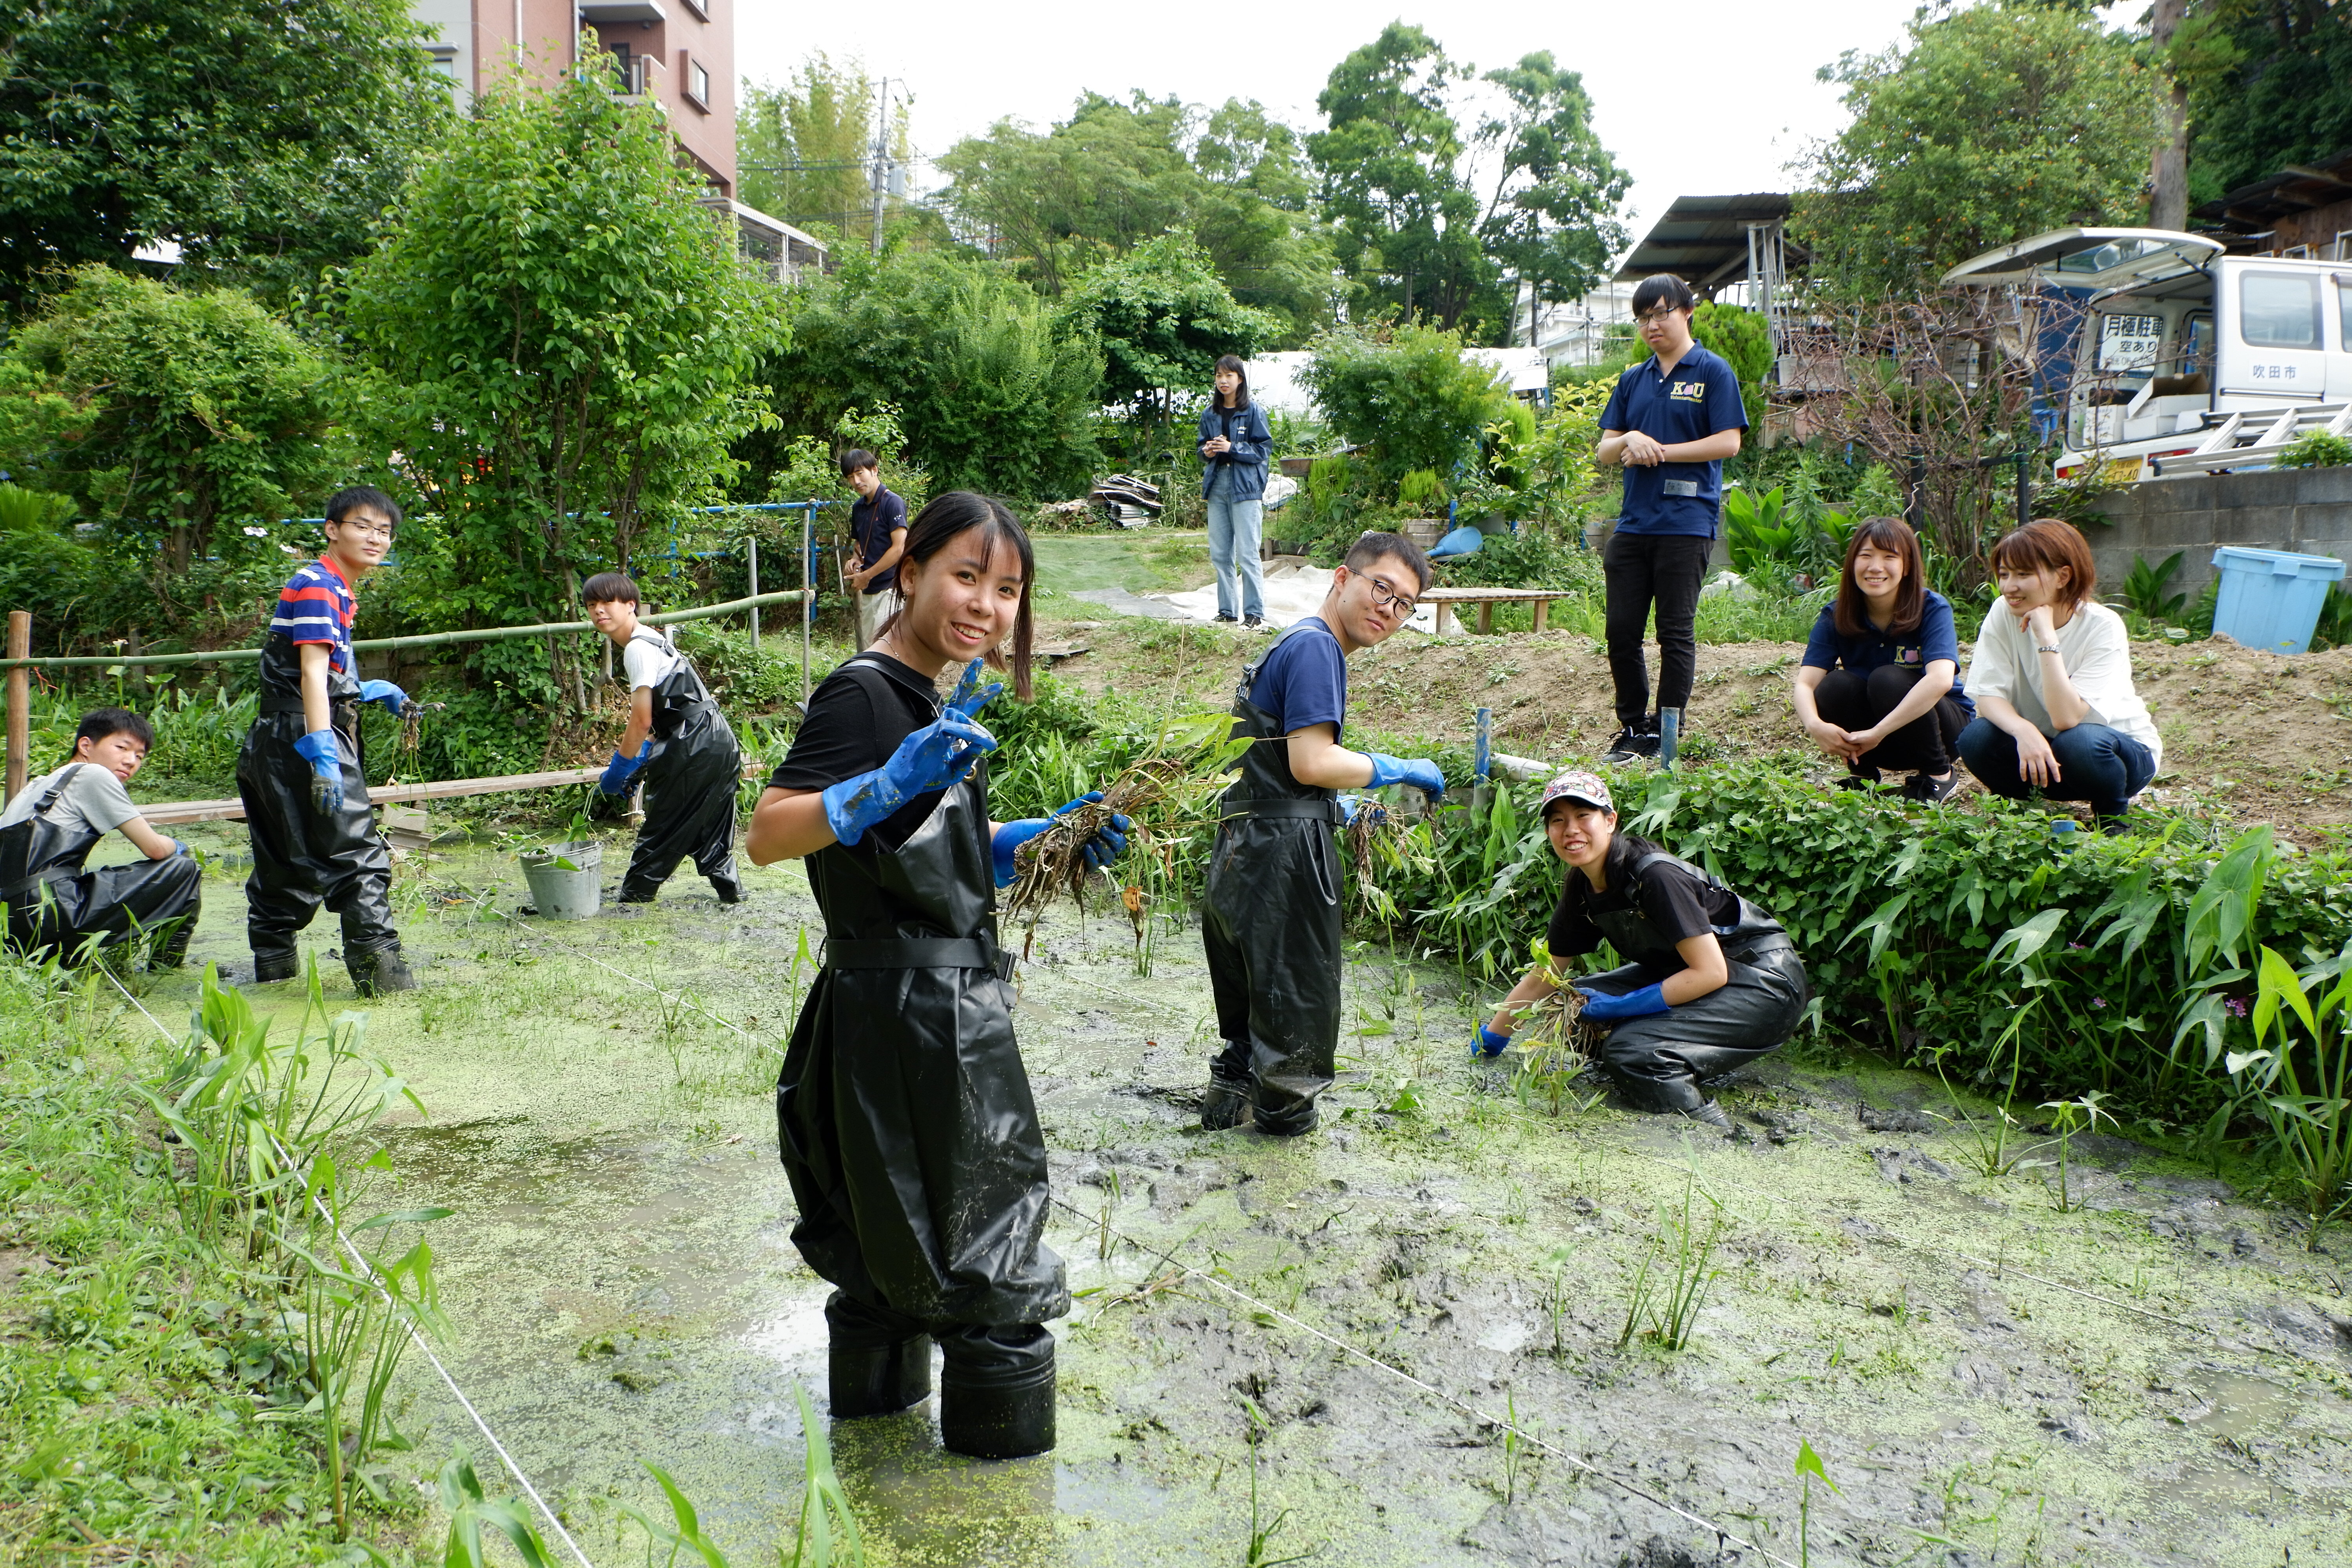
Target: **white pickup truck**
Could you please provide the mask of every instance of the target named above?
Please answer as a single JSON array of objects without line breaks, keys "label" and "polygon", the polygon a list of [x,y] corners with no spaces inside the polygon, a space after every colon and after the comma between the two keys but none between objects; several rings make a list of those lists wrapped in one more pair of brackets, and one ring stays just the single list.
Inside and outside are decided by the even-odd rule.
[{"label": "white pickup truck", "polygon": [[2062,289],[2084,300],[2055,473],[2063,479],[2103,461],[2120,480],[2228,467],[2262,468],[2284,439],[2309,428],[2352,428],[2352,260],[2222,256],[2222,244],[2209,237],[2157,229],[2073,227],[2041,234],[1972,258],[1944,275],[1947,284]]}]

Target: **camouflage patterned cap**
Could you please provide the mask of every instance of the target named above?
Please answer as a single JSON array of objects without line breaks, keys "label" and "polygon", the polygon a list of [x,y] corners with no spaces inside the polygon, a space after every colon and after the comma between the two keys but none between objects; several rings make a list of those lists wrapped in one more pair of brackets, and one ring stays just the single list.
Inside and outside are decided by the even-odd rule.
[{"label": "camouflage patterned cap", "polygon": [[1563,799],[1572,800],[1613,812],[1613,802],[1606,783],[1591,771],[1572,770],[1559,774],[1546,786],[1539,804],[1538,819],[1543,820],[1555,802]]}]

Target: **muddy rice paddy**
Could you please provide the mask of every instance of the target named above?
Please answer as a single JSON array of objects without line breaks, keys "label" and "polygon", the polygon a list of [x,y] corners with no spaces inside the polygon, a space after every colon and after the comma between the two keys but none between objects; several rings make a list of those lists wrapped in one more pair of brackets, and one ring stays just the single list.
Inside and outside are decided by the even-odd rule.
[{"label": "muddy rice paddy", "polygon": [[[2263,1564],[2352,1563],[2352,1236],[2311,1251],[2289,1213],[2245,1202],[2200,1172],[2113,1138],[2075,1139],[2062,1211],[2053,1163],[1987,1177],[1936,1081],[1883,1068],[1766,1063],[1722,1090],[1746,1131],[1734,1144],[1574,1095],[1559,1104],[1464,1058],[1470,1004],[1490,993],[1412,954],[1366,947],[1350,963],[1342,1078],[1316,1135],[1290,1142],[1200,1131],[1191,1110],[1212,1035],[1197,931],[1163,921],[1145,977],[1125,919],[1051,919],[1022,972],[1017,1021],[1054,1154],[1056,1247],[1079,1300],[1061,1323],[1060,1447],[1049,1458],[985,1466],[940,1453],[928,1410],[833,1428],[838,1461],[877,1563],[936,1565],[1249,1563],[1253,1421],[1265,1556],[1334,1564],[1695,1564],[1799,1560],[1799,1444],[1810,1443],[1842,1491],[1811,1493],[1814,1563]],[[817,917],[796,867],[751,871],[752,902],[729,910],[683,879],[658,903],[564,924],[516,916],[524,890],[510,858],[457,845],[400,868],[402,931],[425,987],[367,1008],[369,1037],[425,1101],[389,1132],[400,1203],[457,1209],[435,1227],[453,1373],[598,1563],[638,1557],[616,1505],[658,1506],[640,1459],[667,1468],[739,1563],[793,1540],[804,1447],[793,1384],[824,1398],[824,1285],[796,1258],[769,1089],[807,968],[793,960]],[[1716,1271],[1685,1350],[1624,1330],[1637,1275],[1672,1285],[1685,1205]],[[421,1478],[473,1429],[429,1369],[412,1357],[397,1399]],[[235,872],[211,877],[195,959],[246,963]],[[337,1007],[352,1003],[324,922],[310,933]],[[174,978],[148,1005],[168,1019],[194,983]]]}]

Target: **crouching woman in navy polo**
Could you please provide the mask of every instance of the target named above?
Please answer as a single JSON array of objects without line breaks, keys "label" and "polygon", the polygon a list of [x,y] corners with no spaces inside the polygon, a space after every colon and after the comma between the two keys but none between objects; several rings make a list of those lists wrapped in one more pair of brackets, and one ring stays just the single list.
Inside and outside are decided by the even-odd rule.
[{"label": "crouching woman in navy polo", "polygon": [[[1700,1088],[1701,1081],[1730,1071],[1784,1044],[1802,1018],[1811,994],[1794,943],[1775,920],[1717,880],[1645,839],[1615,832],[1617,818],[1606,783],[1589,772],[1569,772],[1548,785],[1538,807],[1549,843],[1569,869],[1548,936],[1553,959],[1596,952],[1605,938],[1627,963],[1575,986],[1584,999],[1583,1019],[1605,1031],[1598,1062],[1625,1097],[1644,1109],[1679,1113],[1729,1133],[1734,1124]],[[1478,1055],[1499,1054],[1526,1008],[1550,996],[1557,988],[1539,964],[1520,982],[1476,1038]]]}]

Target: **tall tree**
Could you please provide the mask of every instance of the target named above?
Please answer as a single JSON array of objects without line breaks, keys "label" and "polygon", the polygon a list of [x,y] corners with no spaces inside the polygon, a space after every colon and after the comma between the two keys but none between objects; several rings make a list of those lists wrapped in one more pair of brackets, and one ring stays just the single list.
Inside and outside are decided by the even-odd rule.
[{"label": "tall tree", "polygon": [[1212,384],[1216,359],[1226,353],[1248,356],[1280,332],[1283,324],[1270,314],[1237,303],[1196,241],[1181,232],[1154,237],[1123,257],[1101,263],[1078,279],[1065,297],[1065,311],[1102,344],[1105,364],[1099,396],[1104,404],[1125,404],[1144,422],[1165,428],[1180,398],[1203,396]]},{"label": "tall tree", "polygon": [[1190,221],[1200,182],[1180,145],[1187,110],[1177,99],[1152,100],[1139,92],[1128,103],[1090,93],[1082,98],[1070,120],[1041,132],[1010,120],[999,121],[986,136],[960,141],[939,163],[952,182],[946,196],[972,237],[993,255],[1015,260],[1044,293],[1053,298],[1090,264]]},{"label": "tall tree", "polygon": [[2198,0],[2179,26],[2166,54],[2172,71],[2186,83],[2189,105],[2190,201],[2206,202],[2291,164],[2314,162],[2352,149],[2352,13],[2328,0]]},{"label": "tall tree", "polygon": [[452,122],[447,83],[434,71],[406,0],[0,0],[0,292],[21,300],[36,274],[60,265],[125,260],[148,242],[175,241],[194,267],[230,268],[269,288],[290,288],[362,253],[420,156]]},{"label": "tall tree", "polygon": [[1342,268],[1377,301],[1411,316],[1423,313],[1451,329],[1481,309],[1494,310],[1497,271],[1481,245],[1479,204],[1460,170],[1466,145],[1449,102],[1453,86],[1470,76],[1422,28],[1397,22],[1334,67],[1317,102],[1328,127],[1306,139],[1319,176],[1321,204],[1337,226],[1336,249]]},{"label": "tall tree", "polygon": [[2016,3],[1982,5],[1909,24],[1907,42],[1877,55],[1847,54],[1820,74],[1843,86],[1852,121],[1836,137],[1813,147],[1803,161],[1813,187],[1800,195],[1793,229],[1822,276],[1842,288],[1866,294],[1926,287],[1950,264],[2021,236],[2074,222],[2130,222],[2144,211],[2145,184],[2160,131],[2155,86],[2132,37],[2103,29],[2094,16],[2072,7]]},{"label": "tall tree", "polygon": [[1282,342],[1299,342],[1331,315],[1334,278],[1328,239],[1312,211],[1312,192],[1296,133],[1253,101],[1230,100],[1215,111],[1138,93],[1124,102],[1091,93],[1081,99],[1070,120],[1042,132],[1002,121],[984,137],[966,139],[940,162],[953,180],[947,197],[969,238],[992,254],[1013,261],[1048,297],[1058,297],[1089,268],[1174,230],[1192,233],[1236,300],[1283,318]]},{"label": "tall tree", "polygon": [[1516,66],[1490,71],[1482,79],[1500,91],[1503,106],[1482,122],[1477,142],[1496,158],[1494,184],[1479,229],[1486,250],[1527,290],[1531,328],[1538,301],[1563,302],[1580,298],[1600,283],[1628,237],[1615,216],[1632,182],[1591,129],[1591,105],[1579,73],[1560,69],[1549,51],[1528,54]]},{"label": "tall tree", "polygon": [[[747,83],[738,114],[737,134],[741,197],[747,204],[802,226],[824,224],[844,237],[871,235],[873,147],[880,86],[859,62],[839,66],[821,51],[808,58],[782,87]],[[908,100],[893,89],[887,130],[893,157],[903,161],[909,152]]]},{"label": "tall tree", "polygon": [[605,81],[582,75],[544,92],[501,91],[478,100],[475,116],[415,181],[383,246],[352,273],[348,316],[356,341],[382,374],[376,398],[384,440],[440,519],[406,556],[405,573],[432,574],[433,592],[415,595],[443,626],[543,620],[575,606],[577,576],[612,563],[626,569],[634,542],[651,525],[677,525],[684,508],[715,499],[734,468],[728,445],[761,420],[764,401],[751,376],[757,356],[782,341],[781,294],[741,267],[677,158],[662,113],[616,98]]}]

